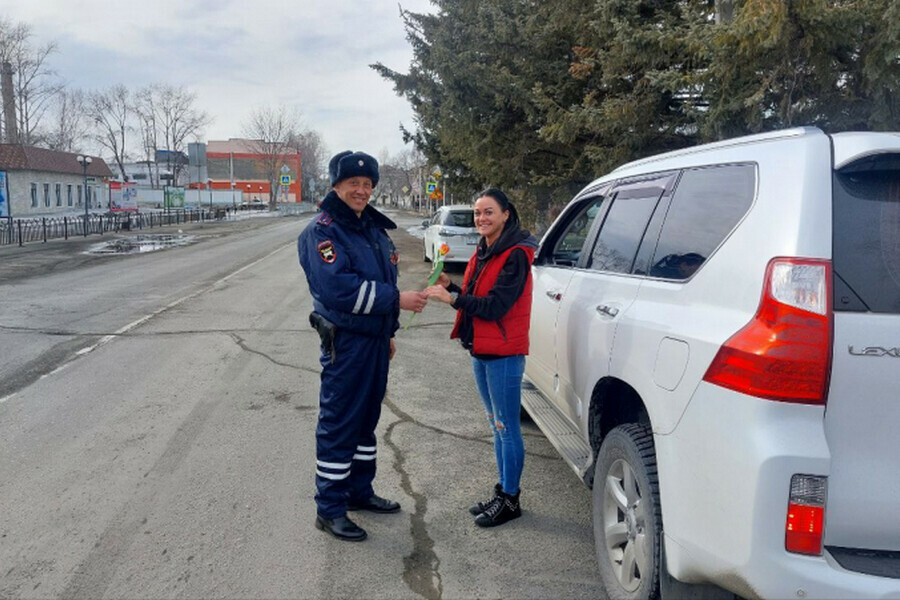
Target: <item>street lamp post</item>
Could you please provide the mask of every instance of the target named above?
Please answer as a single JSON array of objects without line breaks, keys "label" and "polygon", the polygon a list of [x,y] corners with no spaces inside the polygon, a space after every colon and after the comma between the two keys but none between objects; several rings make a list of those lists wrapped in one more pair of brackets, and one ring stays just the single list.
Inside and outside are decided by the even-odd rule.
[{"label": "street lamp post", "polygon": [[75,158],[79,164],[81,164],[83,171],[83,184],[84,194],[83,196],[85,208],[84,236],[86,237],[88,233],[88,226],[89,218],[88,213],[89,197],[87,183],[87,168],[92,162],[91,156],[79,155]]}]

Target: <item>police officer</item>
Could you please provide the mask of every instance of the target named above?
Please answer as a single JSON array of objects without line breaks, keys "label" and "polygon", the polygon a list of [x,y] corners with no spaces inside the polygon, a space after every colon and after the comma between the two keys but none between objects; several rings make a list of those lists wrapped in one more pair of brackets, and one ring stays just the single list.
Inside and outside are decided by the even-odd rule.
[{"label": "police officer", "polygon": [[392,513],[400,510],[399,503],[377,496],[372,486],[376,470],[377,446],[375,432],[387,383],[389,362],[395,353],[393,335],[399,326],[399,309],[421,312],[427,301],[423,291],[399,291],[397,284],[397,251],[385,230],[396,228],[396,224],[367,203],[379,178],[377,161],[366,153],[346,151],[333,156],[329,164],[332,189],[321,202],[319,216],[304,229],[298,240],[298,253],[313,299],[314,310],[310,318],[322,341],[319,421],[316,432],[316,527],[344,540],[361,542],[368,534],[345,515],[348,510],[366,510],[378,513]]}]

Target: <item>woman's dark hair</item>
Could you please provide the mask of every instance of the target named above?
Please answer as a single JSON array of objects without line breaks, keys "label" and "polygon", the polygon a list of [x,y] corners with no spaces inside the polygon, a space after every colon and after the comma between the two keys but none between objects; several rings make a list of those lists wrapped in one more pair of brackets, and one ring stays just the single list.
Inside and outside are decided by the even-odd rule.
[{"label": "woman's dark hair", "polygon": [[519,217],[516,209],[512,202],[508,198],[504,192],[496,188],[487,188],[476,195],[476,199],[483,197],[489,197],[495,200],[503,212],[508,211],[510,214],[509,220],[514,224],[519,224]]}]

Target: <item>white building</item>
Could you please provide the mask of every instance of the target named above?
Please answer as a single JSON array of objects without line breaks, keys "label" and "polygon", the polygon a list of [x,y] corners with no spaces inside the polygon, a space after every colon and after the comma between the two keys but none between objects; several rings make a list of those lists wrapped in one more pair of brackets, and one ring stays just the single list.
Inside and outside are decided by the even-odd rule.
[{"label": "white building", "polygon": [[[65,213],[84,208],[86,200],[89,208],[101,208],[105,206],[108,198],[108,181],[113,175],[103,158],[93,156],[85,172],[81,163],[77,161],[78,154],[52,150],[19,144],[0,144],[0,173],[4,173],[7,187],[3,192],[8,201],[3,216],[22,217],[45,215],[49,213]],[[84,188],[85,182],[87,186],[86,194]]]}]

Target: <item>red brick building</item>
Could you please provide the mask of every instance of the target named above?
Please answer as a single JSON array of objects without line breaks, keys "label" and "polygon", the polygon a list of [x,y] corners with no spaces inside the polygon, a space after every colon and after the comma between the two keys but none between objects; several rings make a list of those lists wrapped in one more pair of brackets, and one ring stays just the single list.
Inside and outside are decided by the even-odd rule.
[{"label": "red brick building", "polygon": [[[271,164],[274,157],[261,152],[263,141],[232,138],[226,141],[208,141],[206,151],[208,177],[210,181],[210,187],[215,190],[231,190],[233,181],[234,190],[242,192],[244,201],[251,202],[258,200],[266,204],[269,200],[271,191],[267,163]],[[283,197],[280,185],[276,191],[278,201],[301,202],[301,152],[295,149],[286,149],[284,153],[278,157],[278,177],[282,175],[282,166],[286,166],[291,181],[287,188],[287,198]]]}]

